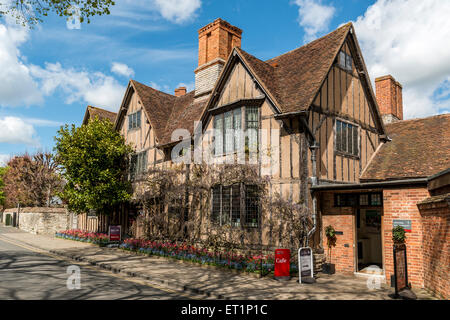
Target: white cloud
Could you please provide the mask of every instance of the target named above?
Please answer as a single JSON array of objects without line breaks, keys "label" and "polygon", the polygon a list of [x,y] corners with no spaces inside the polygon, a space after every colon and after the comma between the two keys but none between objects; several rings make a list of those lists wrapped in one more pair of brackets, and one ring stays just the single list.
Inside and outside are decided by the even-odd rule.
[{"label": "white cloud", "polygon": [[41,85],[41,89],[45,95],[52,95],[59,87],[66,95],[65,103],[69,104],[80,100],[92,105],[104,108],[113,111],[117,111],[125,91],[125,87],[119,84],[117,80],[100,72],[78,71],[72,68],[64,69],[60,63],[46,63],[45,68],[34,66],[30,67],[31,73],[35,78],[40,79]]},{"label": "white cloud", "polygon": [[[115,111],[117,110],[126,88],[119,84],[116,79],[99,72],[78,71],[72,68],[64,69],[60,63],[46,63],[45,68],[26,63],[26,57],[21,56],[18,47],[29,39],[29,29],[14,25],[15,21],[9,22],[8,18],[6,24],[0,24],[0,79],[4,79],[0,86],[0,106],[7,107],[41,104],[44,100],[43,96],[53,94],[58,87],[67,95],[65,102],[70,103],[80,100],[87,103]],[[133,70],[122,64],[113,65],[114,72],[132,74]]]},{"label": "white cloud", "polygon": [[444,112],[450,110],[450,49],[449,45],[450,33],[450,1],[430,0],[379,0],[369,7],[363,16],[358,17],[355,23],[356,34],[361,44],[365,60],[372,78],[390,74],[403,85],[404,105],[405,118],[423,117]]},{"label": "white cloud", "polygon": [[149,84],[149,86],[159,91],[165,92],[167,93],[171,93],[170,91],[170,87],[167,85],[159,85],[159,84],[152,81]]},{"label": "white cloud", "polygon": [[23,118],[23,122],[24,121],[29,124],[33,125],[37,127],[58,127],[64,125],[64,123],[62,122],[55,121],[51,120],[34,118]]},{"label": "white cloud", "polygon": [[195,89],[195,84],[194,82],[186,83],[188,84],[181,82],[183,83],[179,83],[176,88],[182,87],[186,87],[187,92],[189,92]]},{"label": "white cloud", "polygon": [[109,21],[116,26],[125,25],[131,28],[146,31],[159,31],[167,28],[158,22],[162,18],[174,23],[180,24],[192,20],[197,16],[197,12],[200,8],[202,4],[201,0],[123,0],[118,2],[111,10],[111,15],[115,17],[114,21]]},{"label": "white cloud", "polygon": [[0,118],[0,143],[10,143],[25,144],[29,146],[37,147],[41,146],[36,136],[36,132],[32,124],[28,123],[22,119],[15,117],[8,117]]},{"label": "white cloud", "polygon": [[112,72],[122,76],[127,77],[129,78],[134,76],[135,73],[134,70],[125,64],[117,62],[113,62],[112,64],[111,71]]},{"label": "white cloud", "polygon": [[10,160],[11,156],[7,154],[0,154],[0,167],[2,167],[6,166],[7,162]]},{"label": "white cloud", "polygon": [[201,0],[153,0],[156,8],[162,16],[164,18],[170,21],[177,23],[182,23],[188,21],[192,19],[196,16],[196,12],[201,6]]},{"label": "white cloud", "polygon": [[318,34],[322,32],[327,31],[330,22],[335,12],[335,8],[331,5],[322,4],[322,0],[295,0],[294,3],[299,6],[298,10],[299,14],[298,21],[300,26],[304,29],[305,33],[304,38],[305,42],[313,40],[317,38]]},{"label": "white cloud", "polygon": [[0,78],[2,82],[0,86],[0,106],[32,105],[43,101],[42,97],[33,78],[31,77],[29,67],[23,61],[18,47],[29,39],[29,31],[21,26],[14,26],[8,23],[6,24],[0,24]]}]

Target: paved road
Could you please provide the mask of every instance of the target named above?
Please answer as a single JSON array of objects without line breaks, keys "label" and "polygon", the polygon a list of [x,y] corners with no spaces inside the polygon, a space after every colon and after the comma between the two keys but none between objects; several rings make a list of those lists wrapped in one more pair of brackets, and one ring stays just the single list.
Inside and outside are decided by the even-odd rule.
[{"label": "paved road", "polygon": [[[99,269],[83,263],[74,263],[43,252],[23,244],[14,243],[7,239],[1,237],[5,233],[18,230],[0,226],[0,295],[0,300],[20,300],[24,299],[49,300],[90,299],[130,299],[134,300],[143,299],[186,299],[187,297],[174,292],[170,290],[152,285],[149,282],[129,279]],[[68,290],[67,281],[70,276],[67,272],[67,268],[72,265],[78,266],[80,270],[80,278],[81,290]]]}]

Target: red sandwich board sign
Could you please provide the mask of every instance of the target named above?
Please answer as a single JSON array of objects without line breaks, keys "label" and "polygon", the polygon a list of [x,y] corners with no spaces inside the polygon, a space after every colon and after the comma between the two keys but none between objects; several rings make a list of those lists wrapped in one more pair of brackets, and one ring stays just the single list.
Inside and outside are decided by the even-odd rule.
[{"label": "red sandwich board sign", "polygon": [[275,250],[275,254],[274,275],[275,279],[287,280],[290,279],[290,250],[288,249],[277,249]]},{"label": "red sandwich board sign", "polygon": [[109,240],[110,242],[117,241],[121,242],[121,226],[119,225],[117,226],[109,226]]}]

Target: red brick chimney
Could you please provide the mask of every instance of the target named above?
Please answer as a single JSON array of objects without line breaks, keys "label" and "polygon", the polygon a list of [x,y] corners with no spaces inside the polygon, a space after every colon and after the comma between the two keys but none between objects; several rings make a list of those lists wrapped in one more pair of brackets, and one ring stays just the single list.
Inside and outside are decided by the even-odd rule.
[{"label": "red brick chimney", "polygon": [[199,54],[198,67],[195,71],[195,96],[204,95],[211,92],[229,55],[234,47],[241,47],[241,40],[242,30],[219,18],[213,22],[203,27],[198,31],[199,37]]},{"label": "red brick chimney", "polygon": [[180,88],[176,88],[175,91],[175,96],[178,97],[185,95],[187,90],[186,87],[178,87]]},{"label": "red brick chimney", "polygon": [[377,102],[383,119],[384,123],[390,123],[398,121],[403,119],[402,87],[400,83],[395,80],[391,75],[387,75],[375,79],[376,93]]}]

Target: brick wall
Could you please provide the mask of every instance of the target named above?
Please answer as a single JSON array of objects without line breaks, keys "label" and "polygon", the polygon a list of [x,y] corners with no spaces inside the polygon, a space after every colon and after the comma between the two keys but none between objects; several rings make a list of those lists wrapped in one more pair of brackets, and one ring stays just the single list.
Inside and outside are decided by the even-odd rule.
[{"label": "brick wall", "polygon": [[321,198],[321,205],[320,209],[322,216],[322,222],[323,244],[327,258],[326,262],[330,262],[330,257],[327,245],[327,239],[325,235],[325,229],[328,225],[332,225],[336,231],[342,231],[344,235],[337,235],[336,246],[331,249],[331,263],[335,264],[336,272],[343,273],[353,273],[355,268],[355,262],[354,249],[353,245],[355,241],[355,230],[353,210],[351,207],[333,207],[334,199],[333,193],[324,193]]},{"label": "brick wall", "polygon": [[393,262],[393,250],[392,231],[394,219],[411,220],[412,228],[412,233],[406,233],[407,256],[408,262],[408,279],[411,283],[413,288],[422,288],[424,284],[423,273],[423,231],[422,218],[416,203],[427,198],[429,194],[426,188],[409,188],[407,189],[399,189],[383,190],[383,205],[384,209],[383,222],[384,249],[385,255],[384,264],[386,279],[389,282],[394,269]]},{"label": "brick wall", "polygon": [[450,288],[449,284],[450,264],[450,236],[449,232],[450,222],[450,210],[449,205],[445,199],[434,203],[427,203],[418,205],[422,217],[423,235],[423,256],[424,278],[424,287],[444,299],[450,299]]}]

